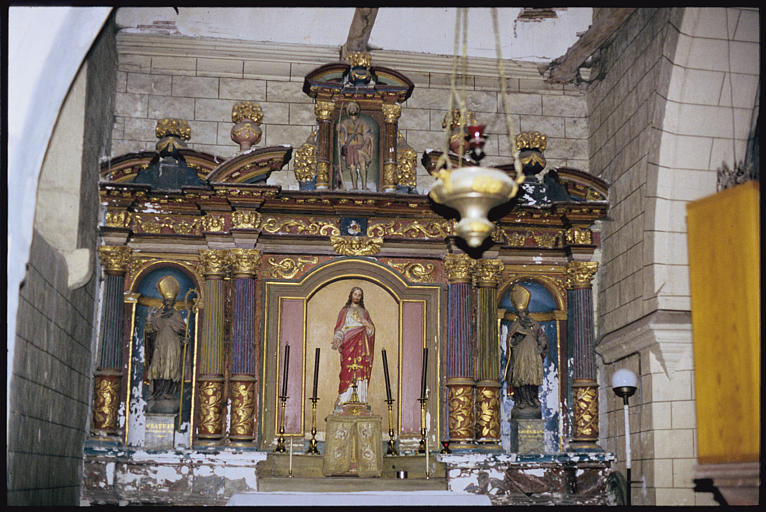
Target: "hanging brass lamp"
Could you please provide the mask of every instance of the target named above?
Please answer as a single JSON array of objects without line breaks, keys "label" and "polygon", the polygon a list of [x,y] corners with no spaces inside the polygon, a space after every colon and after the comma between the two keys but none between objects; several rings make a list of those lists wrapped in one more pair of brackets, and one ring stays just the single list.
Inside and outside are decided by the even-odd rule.
[{"label": "hanging brass lamp", "polygon": [[[438,180],[431,189],[429,195],[436,202],[460,211],[461,219],[456,226],[456,234],[465,240],[470,247],[479,247],[494,228],[494,224],[488,220],[487,215],[491,209],[512,199],[518,191],[518,183],[501,170],[477,165],[462,167],[453,170],[442,169],[436,174]],[[478,162],[484,154],[482,148],[486,138],[483,134],[484,125],[472,125],[467,128],[469,132],[468,141],[473,159]]]},{"label": "hanging brass lamp", "polygon": [[[516,179],[511,178],[503,171],[493,168],[480,166],[479,162],[484,156],[483,146],[486,140],[484,133],[485,126],[477,123],[472,117],[467,116],[465,101],[465,87],[463,87],[462,96],[458,95],[455,86],[457,64],[458,42],[462,19],[463,51],[463,64],[462,77],[466,77],[466,62],[467,14],[466,9],[458,9],[455,34],[455,54],[451,84],[451,93],[449,103],[449,112],[453,111],[453,96],[458,99],[460,112],[459,119],[467,120],[464,126],[465,140],[470,149],[472,160],[477,164],[452,169],[449,156],[450,143],[454,144],[454,136],[447,132],[446,150],[437,164],[436,180],[429,193],[430,198],[437,203],[446,205],[459,211],[461,219],[456,226],[456,234],[465,240],[470,247],[479,247],[494,229],[494,224],[487,218],[489,210],[510,200],[517,194],[519,185],[525,180],[521,168],[518,148],[515,142],[507,102],[506,88],[499,39],[496,11],[493,7],[492,11],[496,40],[496,48],[501,86],[501,96],[504,108],[509,138],[513,151]],[[462,155],[462,146],[458,153]],[[462,162],[463,156],[457,156]]]}]

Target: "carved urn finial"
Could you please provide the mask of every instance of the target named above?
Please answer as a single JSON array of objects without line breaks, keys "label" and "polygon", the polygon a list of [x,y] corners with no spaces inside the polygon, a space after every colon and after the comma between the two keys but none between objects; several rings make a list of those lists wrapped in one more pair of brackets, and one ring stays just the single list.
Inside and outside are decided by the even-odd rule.
[{"label": "carved urn finial", "polygon": [[254,102],[246,101],[235,103],[232,112],[232,122],[235,123],[231,131],[231,136],[232,140],[240,145],[240,152],[247,151],[261,140],[262,130],[260,127],[263,117],[263,113],[260,105]]}]

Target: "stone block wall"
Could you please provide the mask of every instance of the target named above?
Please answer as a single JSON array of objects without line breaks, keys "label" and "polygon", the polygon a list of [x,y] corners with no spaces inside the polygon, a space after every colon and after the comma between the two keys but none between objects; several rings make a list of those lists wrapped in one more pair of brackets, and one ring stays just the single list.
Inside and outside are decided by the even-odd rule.
[{"label": "stone block wall", "polygon": [[[317,67],[338,60],[338,49],[318,48],[289,48],[278,58],[245,43],[129,33],[123,31],[117,35],[119,60],[111,157],[131,152],[154,150],[156,121],[163,117],[178,117],[189,121],[191,129],[190,147],[226,158],[235,156],[239,146],[230,139],[232,105],[239,100],[251,100],[260,103],[264,113],[262,146],[286,144],[298,149],[316,126],[313,100],[301,91],[305,74]],[[533,67],[521,73],[506,72],[509,107],[515,131],[540,131],[548,135],[546,155],[550,166],[567,166],[588,171],[588,122],[583,91],[576,87],[546,84]],[[425,149],[441,150],[444,146],[443,118],[448,108],[450,93],[450,76],[438,58],[429,71],[429,61],[420,55],[417,66],[408,62],[408,55],[377,51],[372,53],[373,63],[400,71],[415,83],[414,92],[404,105],[399,120],[399,130],[418,153],[419,163]],[[477,120],[487,125],[486,165],[511,163],[510,151],[497,71],[489,70],[465,75],[466,106],[475,112]],[[272,174],[269,183],[297,189],[292,160],[287,171]],[[418,190],[425,191],[434,181],[418,163]],[[462,91],[463,79],[459,76],[457,85]],[[221,50],[228,44],[231,51]]]},{"label": "stone block wall", "polygon": [[590,85],[588,92],[590,170],[610,183],[610,221],[604,224],[603,238],[604,252],[600,276],[599,331],[607,334],[658,309],[690,310],[686,240],[685,203],[715,193],[716,170],[725,160],[731,168],[734,159],[743,160],[757,92],[759,72],[758,11],[750,9],[689,9],[637,9],[598,55],[603,78]]},{"label": "stone block wall", "polygon": [[[713,504],[712,494],[695,492],[693,467],[697,456],[695,406],[685,210],[686,203],[716,192],[716,169],[724,161],[742,160],[749,132],[758,83],[758,12],[750,9],[637,9],[596,56],[603,75],[588,88],[591,171],[610,183],[610,220],[603,224],[602,266],[599,272],[598,319],[599,336],[597,351],[603,356],[601,401],[607,411],[601,422],[601,436],[606,448],[617,452],[617,469],[624,468],[624,424],[622,407],[607,386],[613,370],[628,365],[640,378],[640,389],[631,402],[631,435],[633,454],[634,503],[660,505]],[[730,86],[737,92],[733,106]]]},{"label": "stone block wall", "polygon": [[[93,344],[95,336],[95,307],[98,284],[98,275],[92,271],[85,285],[70,288],[68,282],[69,266],[64,254],[35,228],[32,241],[26,275],[19,293],[14,356],[9,394],[7,500],[10,505],[77,505],[80,501],[83,449],[89,427],[92,387]],[[111,120],[108,114],[112,107],[116,54],[112,23],[108,21],[87,57],[84,112],[85,119],[90,121],[79,135],[80,146],[68,164],[82,170],[76,173],[74,186],[81,189],[74,211],[80,212],[70,220],[76,223],[72,245],[92,251],[91,265],[95,265],[96,231],[99,210],[97,184],[98,176],[99,156],[108,149]],[[58,208],[60,203],[39,200],[36,208]],[[51,137],[72,136],[66,133],[67,127],[58,126]]]}]

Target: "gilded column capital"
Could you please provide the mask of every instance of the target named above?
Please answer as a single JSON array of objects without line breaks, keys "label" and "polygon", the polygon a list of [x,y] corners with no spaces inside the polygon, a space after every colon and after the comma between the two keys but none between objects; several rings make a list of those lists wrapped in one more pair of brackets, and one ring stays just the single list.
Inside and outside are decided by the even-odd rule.
[{"label": "gilded column capital", "polygon": [[566,285],[568,289],[587,288],[591,288],[591,281],[597,270],[598,266],[598,262],[592,262],[572,261],[567,264],[566,269]]},{"label": "gilded column capital", "polygon": [[401,113],[401,105],[395,103],[393,104],[383,104],[382,109],[384,117],[386,123],[395,123],[398,119]]},{"label": "gilded column capital", "polygon": [[331,101],[323,100],[317,100],[315,104],[315,113],[317,120],[324,121],[328,121],[333,112],[335,107],[335,103]]},{"label": "gilded column capital", "polygon": [[472,260],[467,254],[447,254],[444,258],[444,267],[447,273],[447,278],[449,283],[466,283],[471,282],[471,273],[472,269],[475,264],[475,260]]},{"label": "gilded column capital", "polygon": [[478,259],[474,268],[474,273],[478,286],[483,287],[497,287],[500,280],[504,265],[499,259]]},{"label": "gilded column capital", "polygon": [[205,277],[219,277],[225,274],[230,261],[229,251],[222,249],[202,249],[199,251],[200,255],[200,269]]},{"label": "gilded column capital", "polygon": [[110,274],[124,274],[126,271],[130,261],[132,251],[133,250],[126,246],[100,246],[98,249],[99,256],[106,272]]},{"label": "gilded column capital", "polygon": [[230,250],[230,254],[232,267],[232,274],[236,277],[252,277],[255,275],[257,267],[260,262],[261,256],[261,250],[236,248]]}]

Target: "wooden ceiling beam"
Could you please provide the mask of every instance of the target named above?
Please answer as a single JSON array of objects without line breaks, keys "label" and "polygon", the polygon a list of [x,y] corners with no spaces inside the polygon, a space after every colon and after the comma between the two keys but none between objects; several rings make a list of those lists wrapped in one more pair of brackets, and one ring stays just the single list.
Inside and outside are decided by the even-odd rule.
[{"label": "wooden ceiling beam", "polygon": [[352,52],[363,52],[368,51],[368,43],[378,10],[378,8],[356,8],[349,30],[346,42],[341,46],[341,61],[346,61],[346,56]]},{"label": "wooden ceiling beam", "polygon": [[590,27],[567,51],[565,55],[554,60],[549,64],[541,68],[541,74],[550,73],[545,81],[559,83],[568,82],[574,79],[577,75],[578,70],[582,63],[598,49],[622,24],[636,9],[632,8],[613,8],[605,9]]}]

